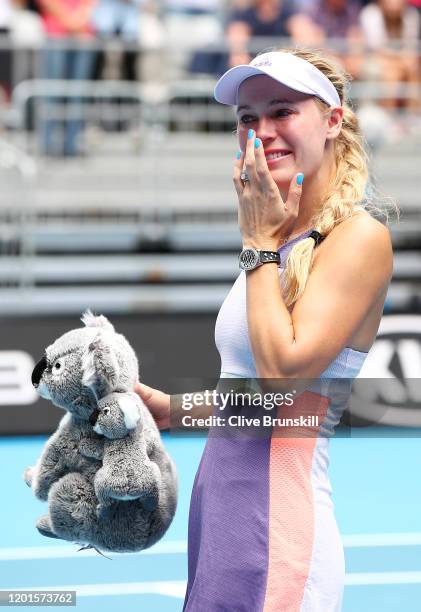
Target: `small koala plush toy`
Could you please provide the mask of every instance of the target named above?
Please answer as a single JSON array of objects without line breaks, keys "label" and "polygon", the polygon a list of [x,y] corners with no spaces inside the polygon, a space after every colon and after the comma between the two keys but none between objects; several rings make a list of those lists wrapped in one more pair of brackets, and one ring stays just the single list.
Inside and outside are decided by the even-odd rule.
[{"label": "small koala plush toy", "polygon": [[48,513],[38,519],[37,528],[45,536],[63,539],[101,550],[113,552],[135,552],[151,546],[163,536],[172,521],[177,506],[177,479],[175,467],[163,444],[153,417],[141,400],[132,390],[138,378],[138,363],[135,353],[123,335],[116,333],[112,324],[103,316],[95,316],[88,310],[81,319],[85,327],[67,332],[46,349],[45,354],[35,367],[32,376],[32,382],[40,395],[66,411],[57,429],[48,440],[35,466],[25,469],[24,478],[38,499],[48,501]]},{"label": "small koala plush toy", "polygon": [[[94,489],[99,502],[97,509],[97,516],[110,516],[107,510],[115,508],[115,500],[124,500],[137,499],[142,501],[143,507],[151,511],[158,507],[160,490],[163,485],[162,473],[164,480],[170,466],[165,456],[160,451],[160,439],[152,417],[135,393],[111,393],[98,402],[98,408],[89,418],[95,432],[105,437],[102,464],[94,479]],[[128,460],[123,462],[122,457]]]}]

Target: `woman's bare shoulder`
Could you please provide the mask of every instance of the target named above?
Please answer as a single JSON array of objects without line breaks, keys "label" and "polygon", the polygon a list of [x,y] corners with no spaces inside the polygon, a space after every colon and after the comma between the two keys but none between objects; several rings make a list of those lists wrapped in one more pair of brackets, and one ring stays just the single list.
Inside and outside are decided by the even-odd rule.
[{"label": "woman's bare shoulder", "polygon": [[359,233],[366,238],[370,236],[374,239],[378,234],[379,238],[382,235],[390,237],[390,233],[388,227],[382,223],[366,210],[360,209],[355,212],[352,216],[344,220],[336,226],[330,233],[328,237],[334,237],[337,239],[340,235],[342,239],[346,233],[353,236],[353,239]]},{"label": "woman's bare shoulder", "polygon": [[393,250],[391,236],[389,228],[374,217],[367,210],[360,210],[351,217],[338,224],[318,247],[315,251],[313,267],[323,265],[323,261],[345,251],[351,256],[361,253],[367,255],[367,264],[373,259],[379,260],[380,253],[386,282],[389,282],[393,266]]}]

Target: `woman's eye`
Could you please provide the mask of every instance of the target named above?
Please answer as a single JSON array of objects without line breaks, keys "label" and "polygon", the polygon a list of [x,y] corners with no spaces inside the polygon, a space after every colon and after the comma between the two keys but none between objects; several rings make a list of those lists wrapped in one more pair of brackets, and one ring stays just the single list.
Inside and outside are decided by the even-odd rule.
[{"label": "woman's eye", "polygon": [[[292,111],[291,111],[287,109],[277,109],[274,114],[275,118],[278,117],[286,117],[291,114]],[[253,121],[256,121],[256,118],[250,115],[245,115],[238,120],[242,124],[248,124]]]},{"label": "woman's eye", "polygon": [[240,123],[246,124],[244,123],[250,123],[250,120],[254,120],[252,116],[247,115],[245,116],[244,116],[239,119]]}]

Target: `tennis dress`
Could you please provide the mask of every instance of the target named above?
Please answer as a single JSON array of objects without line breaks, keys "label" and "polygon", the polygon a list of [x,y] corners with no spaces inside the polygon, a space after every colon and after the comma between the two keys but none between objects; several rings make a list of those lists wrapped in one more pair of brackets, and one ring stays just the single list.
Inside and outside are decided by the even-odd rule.
[{"label": "tennis dress", "polygon": [[[183,611],[188,612],[337,612],[341,610],[345,571],[343,547],[335,518],[328,472],[329,434],[339,421],[344,408],[343,395],[332,393],[325,396],[318,386],[318,393],[306,390],[294,405],[294,410],[320,415],[322,424],[312,437],[284,438],[272,434],[263,438],[213,435],[211,427],[193,486],[189,517],[188,554],[188,582]],[[215,328],[215,338],[221,359],[221,378],[256,378],[256,370],[247,329],[245,272],[241,272],[220,309]],[[352,380],[359,372],[368,354],[346,347],[329,365],[319,378],[321,386],[330,379]],[[289,252],[295,243],[311,234],[309,230],[280,247],[282,269]]]}]

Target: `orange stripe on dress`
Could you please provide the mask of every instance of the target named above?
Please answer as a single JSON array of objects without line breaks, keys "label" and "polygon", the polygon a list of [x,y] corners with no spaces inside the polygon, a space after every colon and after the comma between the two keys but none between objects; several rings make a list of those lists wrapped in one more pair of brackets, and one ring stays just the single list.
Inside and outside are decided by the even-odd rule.
[{"label": "orange stripe on dress", "polygon": [[313,392],[305,391],[296,399],[291,407],[279,406],[277,413],[278,418],[295,418],[301,416],[318,416],[318,424],[307,427],[274,427],[270,447],[269,482],[269,512],[268,521],[269,547],[268,574],[263,612],[299,612],[304,594],[304,588],[309,574],[314,538],[314,509],[311,476],[313,455],[317,436],[328,409],[330,399]]}]

